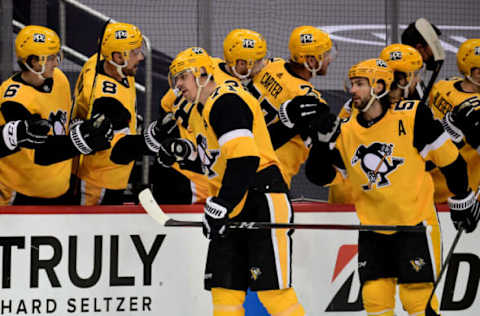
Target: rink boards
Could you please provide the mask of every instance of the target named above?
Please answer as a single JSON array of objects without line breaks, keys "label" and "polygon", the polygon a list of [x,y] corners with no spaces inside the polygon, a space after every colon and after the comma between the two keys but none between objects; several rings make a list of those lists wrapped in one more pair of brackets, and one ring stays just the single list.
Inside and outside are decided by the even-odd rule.
[{"label": "rink boards", "polygon": [[[0,315],[211,315],[211,299],[209,293],[203,290],[203,273],[207,243],[199,228],[162,228],[137,206],[126,207],[70,208],[5,208],[0,211],[0,234],[1,278]],[[359,293],[360,289],[357,271],[357,235],[356,231],[298,230],[294,233],[293,281],[299,297],[309,315],[363,315]],[[477,293],[480,275],[480,231],[462,237],[438,292],[442,309],[450,315],[480,315]],[[296,204],[296,223],[358,223],[355,214],[349,207],[336,208],[307,204]],[[447,212],[440,212],[445,255],[456,233]],[[169,215],[178,219],[199,220],[201,207],[167,207],[166,209],[176,212]],[[246,314],[251,316],[257,302],[250,298]],[[402,315],[401,308],[397,306],[397,314]]]}]

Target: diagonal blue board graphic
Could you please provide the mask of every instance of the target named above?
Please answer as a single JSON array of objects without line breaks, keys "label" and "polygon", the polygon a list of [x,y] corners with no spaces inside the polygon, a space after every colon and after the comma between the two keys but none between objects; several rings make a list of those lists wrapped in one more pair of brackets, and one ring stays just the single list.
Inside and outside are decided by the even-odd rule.
[{"label": "diagonal blue board graphic", "polygon": [[266,310],[261,302],[260,302],[256,293],[249,290],[247,292],[246,299],[244,303],[245,313],[246,316],[269,316],[268,312]]}]

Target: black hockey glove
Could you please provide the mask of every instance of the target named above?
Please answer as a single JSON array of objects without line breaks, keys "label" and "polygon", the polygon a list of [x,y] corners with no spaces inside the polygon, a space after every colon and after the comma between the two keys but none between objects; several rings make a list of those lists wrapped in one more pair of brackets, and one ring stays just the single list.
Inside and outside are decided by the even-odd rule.
[{"label": "black hockey glove", "polygon": [[327,112],[323,115],[317,117],[311,121],[308,125],[306,130],[303,134],[305,133],[312,138],[312,143],[328,143],[335,142],[340,132],[340,126],[341,120],[337,116],[332,113]]},{"label": "black hockey glove", "polygon": [[6,145],[10,150],[14,150],[17,146],[32,149],[37,148],[46,142],[51,127],[49,121],[36,116],[26,121],[13,121],[6,123],[3,129],[3,137]]},{"label": "black hockey glove", "polygon": [[457,126],[458,123],[455,122],[452,116],[452,112],[447,112],[445,116],[442,118],[441,122],[444,129],[453,141],[458,144],[459,143],[463,140],[464,135],[462,131]]},{"label": "black hockey glove", "polygon": [[328,111],[328,106],[320,101],[317,97],[303,95],[305,96],[298,96],[292,99],[285,102],[280,106],[279,112],[279,117],[282,123],[289,128],[293,128],[295,126],[301,126],[308,122],[316,116],[325,113],[325,111]]},{"label": "black hockey glove", "polygon": [[197,158],[197,152],[194,145],[191,141],[185,139],[179,138],[167,138],[162,141],[159,145],[159,149],[157,153],[157,162],[164,167],[171,167],[175,162],[179,162],[180,164],[186,160],[193,161]]},{"label": "black hockey glove", "polygon": [[164,140],[168,137],[174,137],[179,136],[178,128],[173,113],[168,112],[164,117],[149,124],[143,133],[146,145],[153,153],[158,153],[160,149],[161,143]]},{"label": "black hockey glove", "polygon": [[208,197],[204,208],[203,225],[203,233],[206,238],[211,239],[216,239],[223,238],[227,235],[228,231],[228,215],[232,209],[227,202],[220,199],[216,197]]},{"label": "black hockey glove", "polygon": [[474,192],[470,191],[466,197],[461,197],[455,196],[448,199],[448,204],[450,211],[451,218],[456,229],[464,228],[467,233],[474,231],[480,218],[480,203],[477,199]]},{"label": "black hockey glove", "polygon": [[78,120],[72,123],[70,130],[70,137],[74,146],[83,154],[86,155],[110,148],[110,142],[113,137],[113,129],[110,120],[103,114],[97,113],[90,119],[85,121],[81,120]]},{"label": "black hockey glove", "polygon": [[451,113],[451,119],[457,127],[461,130],[467,141],[473,148],[478,150],[480,143],[480,109],[476,106],[469,102],[465,102],[460,105],[454,108]]}]

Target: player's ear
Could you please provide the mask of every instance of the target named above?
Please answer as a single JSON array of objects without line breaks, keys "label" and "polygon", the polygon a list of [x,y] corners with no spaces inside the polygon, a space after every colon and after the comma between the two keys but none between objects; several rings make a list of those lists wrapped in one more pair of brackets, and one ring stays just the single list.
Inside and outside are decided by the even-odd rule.
[{"label": "player's ear", "polygon": [[378,80],[376,84],[375,83],[374,92],[377,96],[378,95],[382,94],[385,88],[385,82],[384,84],[383,80]]},{"label": "player's ear", "polygon": [[311,69],[314,69],[318,67],[318,64],[316,64],[317,60],[314,56],[306,56],[306,61],[308,65]]},{"label": "player's ear", "polygon": [[34,69],[36,69],[37,65],[39,64],[39,60],[38,56],[32,55],[28,57],[26,62],[27,62],[28,65]]},{"label": "player's ear", "polygon": [[124,64],[124,60],[122,54],[118,52],[113,52],[112,55],[112,59],[116,64],[120,65]]}]

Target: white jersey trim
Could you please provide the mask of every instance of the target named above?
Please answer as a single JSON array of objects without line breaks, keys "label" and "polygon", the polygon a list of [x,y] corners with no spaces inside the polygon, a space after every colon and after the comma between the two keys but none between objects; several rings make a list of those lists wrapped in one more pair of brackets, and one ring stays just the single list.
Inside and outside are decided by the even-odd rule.
[{"label": "white jersey trim", "polygon": [[420,155],[424,158],[427,156],[430,151],[438,149],[440,147],[450,138],[446,132],[444,131],[441,135],[430,144],[427,144],[424,148],[420,153]]},{"label": "white jersey trim", "polygon": [[246,129],[237,129],[230,131],[222,135],[218,140],[219,145],[222,146],[229,141],[237,138],[244,137],[248,137],[253,138],[253,134],[250,130]]},{"label": "white jersey trim", "polygon": [[[433,272],[434,282],[436,282],[437,278],[437,271],[436,262],[437,256],[436,258],[433,245],[432,232],[432,226],[428,225],[426,221],[424,221],[423,224],[426,228],[426,236],[428,248],[431,260],[431,264]],[[441,252],[439,260],[442,261],[441,259],[442,257]],[[437,219],[437,223],[439,223],[438,218]],[[437,213],[435,211],[435,217]],[[440,234],[441,236],[441,231]]]}]

